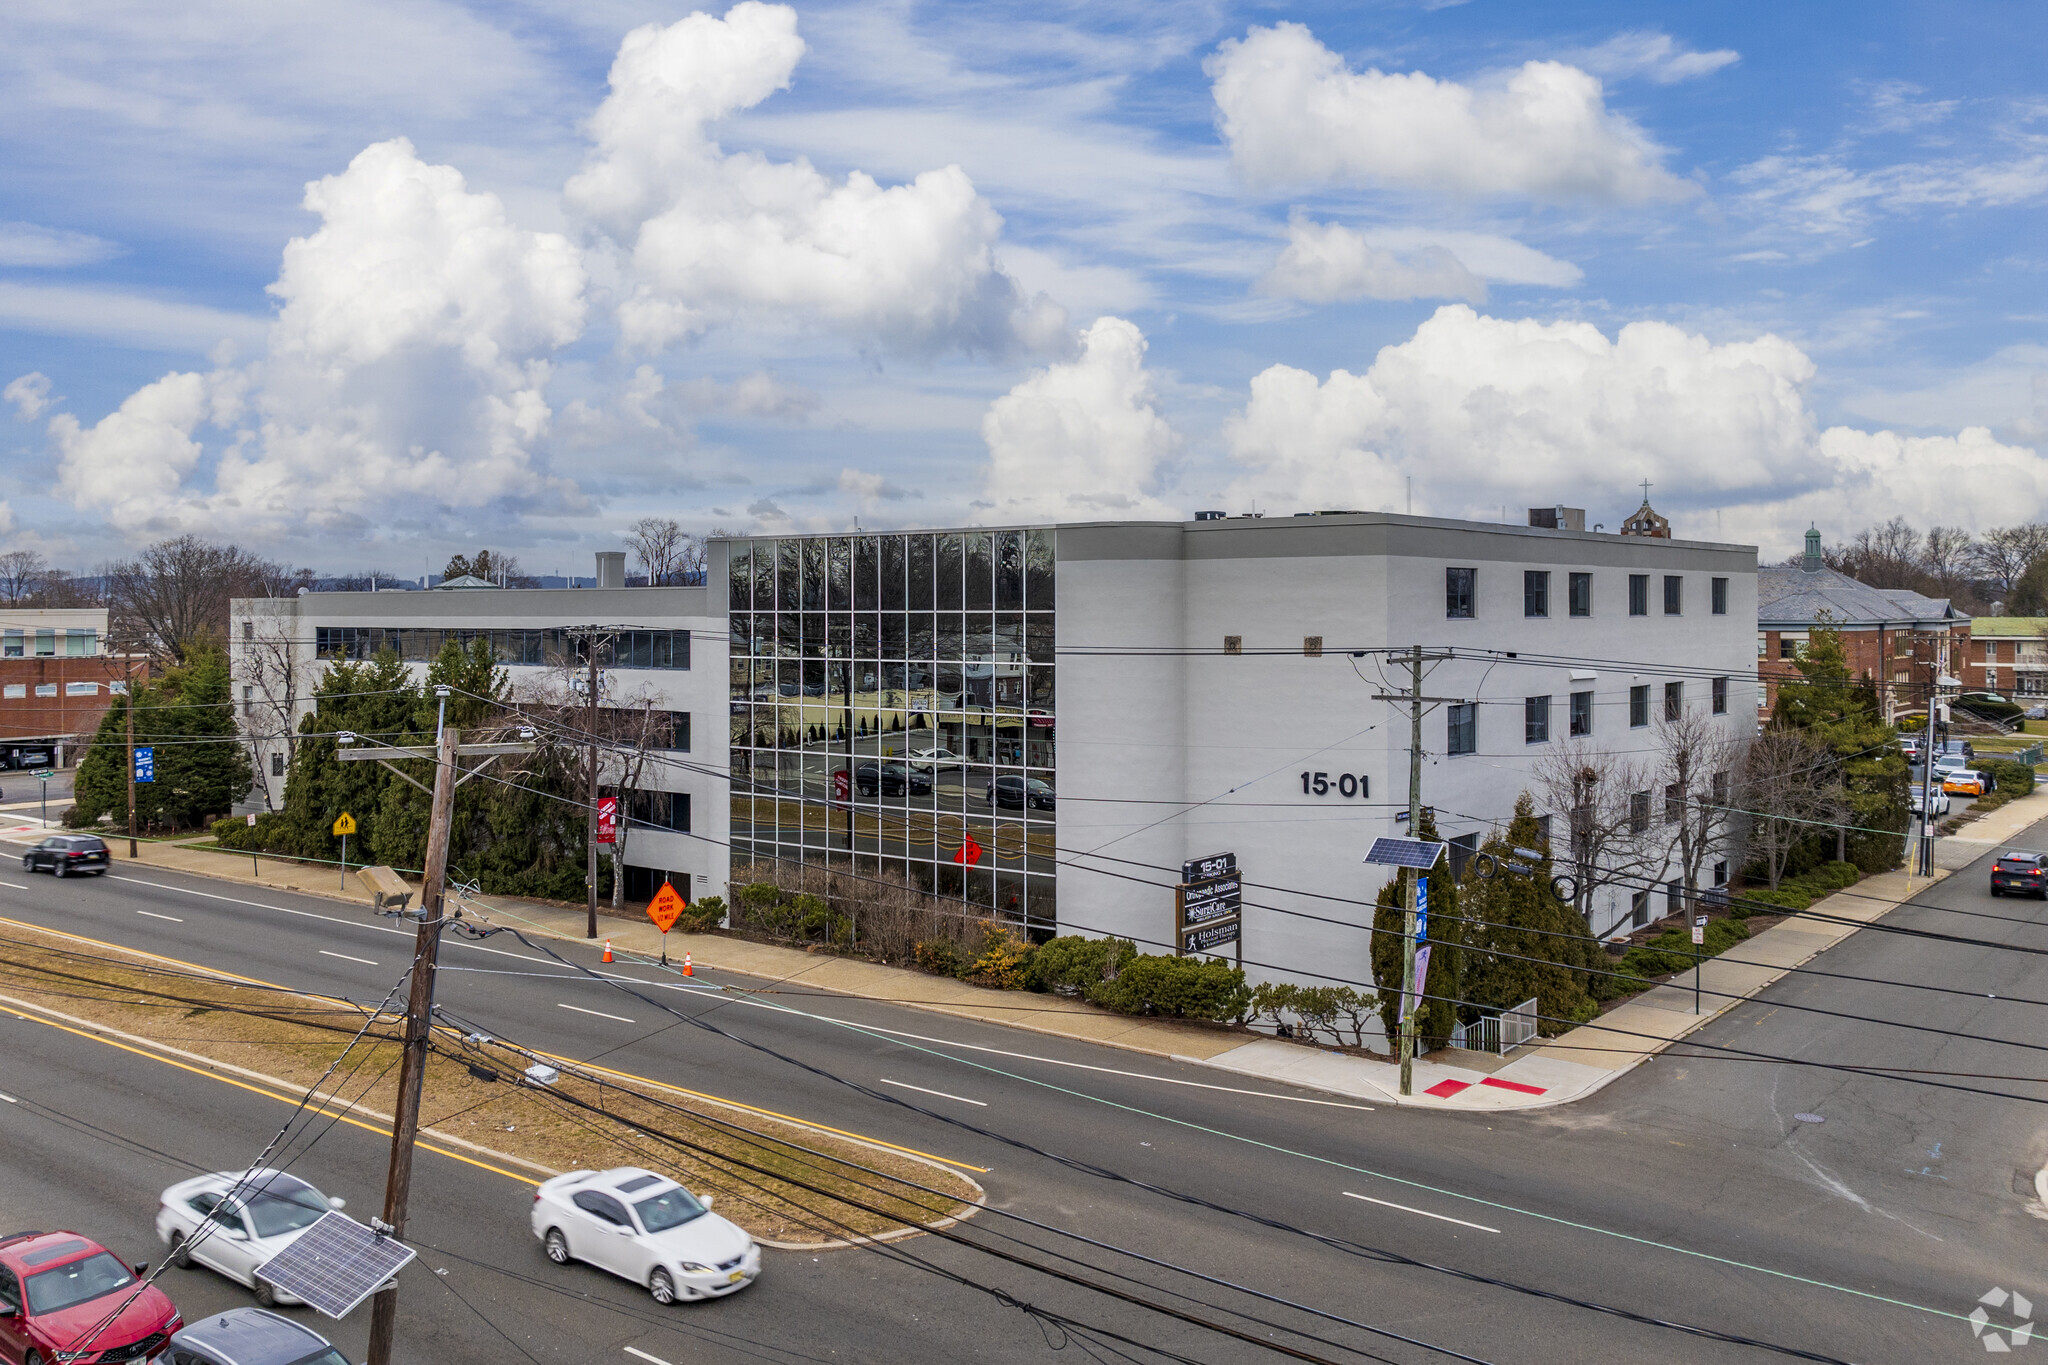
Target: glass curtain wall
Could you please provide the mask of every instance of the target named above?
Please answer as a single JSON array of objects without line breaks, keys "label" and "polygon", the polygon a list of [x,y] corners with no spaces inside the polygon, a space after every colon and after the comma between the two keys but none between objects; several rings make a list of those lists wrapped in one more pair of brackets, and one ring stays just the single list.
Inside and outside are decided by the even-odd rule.
[{"label": "glass curtain wall", "polygon": [[888,869],[922,887],[1049,931],[1055,921],[1055,604],[1054,531],[1029,529],[760,539],[730,545],[732,830],[734,862],[797,858],[849,861],[857,870]]}]

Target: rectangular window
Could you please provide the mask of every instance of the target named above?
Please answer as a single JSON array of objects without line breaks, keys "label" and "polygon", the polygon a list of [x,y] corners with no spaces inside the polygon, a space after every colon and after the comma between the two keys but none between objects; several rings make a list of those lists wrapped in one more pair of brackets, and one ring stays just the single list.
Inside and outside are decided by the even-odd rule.
[{"label": "rectangular window", "polygon": [[1568,577],[1568,610],[1571,617],[1589,617],[1591,613],[1592,577],[1591,572],[1573,572]]},{"label": "rectangular window", "polygon": [[276,777],[282,777],[286,775],[286,764],[285,755],[281,752],[272,752],[271,757],[271,776]]},{"label": "rectangular window", "polygon": [[1712,705],[1712,713],[1718,715],[1726,714],[1728,707],[1728,679],[1724,677],[1713,678],[1711,685]]},{"label": "rectangular window", "polygon": [[1663,613],[1668,616],[1680,615],[1682,607],[1682,575],[1666,575],[1663,580]]},{"label": "rectangular window", "polygon": [[1647,926],[1649,919],[1650,892],[1646,890],[1633,892],[1631,900],[1631,923],[1633,927],[1641,928]]},{"label": "rectangular window", "polygon": [[1720,771],[1713,775],[1710,786],[1712,804],[1718,807],[1726,807],[1729,801],[1730,789],[1730,774],[1726,771]]},{"label": "rectangular window", "polygon": [[1629,794],[1630,831],[1634,833],[1644,833],[1650,829],[1650,791],[1642,791]]},{"label": "rectangular window", "polygon": [[1664,717],[1667,722],[1675,722],[1680,719],[1683,709],[1683,681],[1670,681],[1665,684],[1664,695]]},{"label": "rectangular window", "polygon": [[1571,693],[1569,731],[1572,737],[1589,736],[1593,733],[1593,717],[1594,695],[1590,690]]},{"label": "rectangular window", "polygon": [[1666,902],[1667,914],[1675,914],[1681,912],[1684,907],[1684,888],[1682,882],[1673,879],[1666,884]]},{"label": "rectangular window", "polygon": [[45,684],[37,684],[35,688],[35,696],[40,697],[57,697],[59,688],[53,682]]},{"label": "rectangular window", "polygon": [[1686,804],[1685,792],[1682,784],[1673,783],[1666,786],[1664,796],[1664,824],[1678,824],[1684,819]]},{"label": "rectangular window", "polygon": [[38,630],[35,634],[35,653],[37,657],[53,657],[57,654],[56,645],[56,635],[54,630]]},{"label": "rectangular window", "polygon": [[27,684],[6,684],[0,695],[7,699],[25,699],[27,695]]},{"label": "rectangular window", "polygon": [[1476,568],[1447,568],[1446,573],[1446,616],[1452,619],[1468,619],[1476,617],[1475,590]]},{"label": "rectangular window", "polygon": [[16,658],[25,657],[25,636],[21,630],[8,630],[0,638],[0,656]]},{"label": "rectangular window", "polygon": [[1447,708],[1448,735],[1446,749],[1451,756],[1476,753],[1476,703],[1454,704]]},{"label": "rectangular window", "polygon": [[1635,685],[1630,688],[1630,728],[1641,728],[1649,725],[1649,699],[1650,689],[1648,685]]},{"label": "rectangular window", "polygon": [[1549,613],[1549,572],[1532,570],[1524,572],[1524,617],[1547,617]]},{"label": "rectangular window", "polygon": [[1727,615],[1728,579],[1724,577],[1712,577],[1711,582],[1711,612],[1715,615]]},{"label": "rectangular window", "polygon": [[65,683],[65,695],[71,697],[88,696],[96,696],[98,691],[98,683],[89,681],[81,682],[74,682]]},{"label": "rectangular window", "polygon": [[1525,744],[1545,743],[1549,740],[1551,696],[1546,695],[1525,698]]},{"label": "rectangular window", "polygon": [[1714,885],[1719,886],[1727,886],[1729,879],[1729,873],[1730,865],[1728,861],[1723,860],[1716,863],[1714,869]]},{"label": "rectangular window", "polygon": [[245,685],[243,689],[242,711],[245,716],[250,715],[253,710],[253,686]]},{"label": "rectangular window", "polygon": [[65,639],[65,654],[69,657],[89,657],[96,653],[97,636],[95,631],[84,630],[82,631],[67,631]]},{"label": "rectangular window", "polygon": [[1787,636],[1781,636],[1779,642],[1779,658],[1788,660],[1797,658],[1799,641]]},{"label": "rectangular window", "polygon": [[1630,574],[1629,579],[1629,615],[1634,616],[1646,616],[1648,612],[1648,590],[1649,576],[1645,574]]}]

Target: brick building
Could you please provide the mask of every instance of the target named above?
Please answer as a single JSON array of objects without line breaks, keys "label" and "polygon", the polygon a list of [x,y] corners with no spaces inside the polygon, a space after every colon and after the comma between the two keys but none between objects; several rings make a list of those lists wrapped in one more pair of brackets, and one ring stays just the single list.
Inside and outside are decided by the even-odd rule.
[{"label": "brick building", "polygon": [[1824,565],[1820,550],[1820,532],[1810,528],[1803,557],[1791,565],[1758,568],[1758,656],[1760,716],[1774,705],[1778,680],[1798,677],[1795,666],[1813,629],[1824,623],[1839,631],[1852,675],[1868,680],[1876,690],[1887,720],[1925,707],[1940,678],[1957,677],[1971,655],[1972,619],[1957,612],[1948,599],[1930,598],[1911,590],[1874,588]]},{"label": "brick building", "polygon": [[2048,617],[1982,617],[1972,621],[1972,639],[1958,674],[1966,690],[1994,691],[2009,696],[2048,696]]},{"label": "brick building", "polygon": [[128,677],[148,677],[146,659],[104,653],[108,613],[103,608],[0,611],[0,767],[38,766],[46,762],[64,766],[73,761],[83,741],[91,736],[114,697],[124,691]]}]

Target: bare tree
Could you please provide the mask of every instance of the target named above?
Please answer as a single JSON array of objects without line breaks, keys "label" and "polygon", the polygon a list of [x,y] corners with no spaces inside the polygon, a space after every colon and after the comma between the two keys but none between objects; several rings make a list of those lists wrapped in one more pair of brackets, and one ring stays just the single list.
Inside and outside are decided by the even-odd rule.
[{"label": "bare tree", "polygon": [[1663,788],[1664,841],[1668,863],[1675,862],[1689,899],[1699,888],[1702,869],[1729,846],[1733,823],[1730,818],[1733,774],[1739,768],[1743,746],[1697,704],[1681,702],[1661,714],[1655,728],[1663,750],[1657,776]]},{"label": "bare tree", "polygon": [[624,539],[642,568],[650,586],[665,586],[677,581],[680,555],[691,540],[674,519],[649,516],[641,518],[625,533]]},{"label": "bare tree", "polygon": [[1547,808],[1565,813],[1570,829],[1570,862],[1578,889],[1577,907],[1594,931],[1592,912],[1596,891],[1608,886],[1641,882],[1655,873],[1662,860],[1662,848],[1634,819],[1631,796],[1649,785],[1651,774],[1643,763],[1574,738],[1551,747],[1536,766],[1535,776]]},{"label": "bare tree", "polygon": [[188,643],[202,637],[225,640],[233,598],[290,596],[313,580],[310,570],[289,568],[234,547],[214,545],[190,534],[154,544],[133,560],[110,565],[106,577],[113,617],[110,631],[123,646],[182,663]]},{"label": "bare tree", "polygon": [[1974,541],[1969,532],[1961,527],[1934,526],[1928,531],[1923,544],[1921,563],[1926,573],[1947,597],[1957,597],[1969,592],[1968,572],[1974,560]]},{"label": "bare tree", "polygon": [[243,638],[232,642],[232,669],[241,697],[239,724],[248,741],[255,787],[270,811],[282,808],[285,783],[297,746],[297,725],[300,702],[300,648],[293,639],[292,626],[295,619],[257,615],[247,620]]},{"label": "bare tree", "polygon": [[23,549],[0,554],[0,594],[10,603],[24,603],[41,592],[49,576],[49,569],[39,552]]},{"label": "bare tree", "polygon": [[375,567],[364,570],[341,574],[329,580],[334,591],[374,591],[381,587],[395,587],[403,580],[397,575]]},{"label": "bare tree", "polygon": [[1972,565],[1975,571],[2000,598],[2009,599],[2017,582],[2031,564],[2048,552],[2048,524],[2033,522],[2009,527],[1995,528],[1985,533],[1973,548]]},{"label": "bare tree", "polygon": [[1778,889],[1788,859],[1801,842],[1813,838],[1818,824],[1841,814],[1844,805],[1831,752],[1805,729],[1772,726],[1751,741],[1740,765],[1737,803],[1743,808],[1750,852],[1763,864],[1771,889]]}]

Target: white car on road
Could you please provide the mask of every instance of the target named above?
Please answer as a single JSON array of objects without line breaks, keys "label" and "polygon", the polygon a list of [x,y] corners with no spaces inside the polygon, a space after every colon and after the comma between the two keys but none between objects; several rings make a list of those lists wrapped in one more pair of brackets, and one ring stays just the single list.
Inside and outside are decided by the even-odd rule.
[{"label": "white car on road", "polygon": [[[329,1210],[344,1208],[343,1199],[327,1197],[307,1182],[281,1171],[261,1168],[246,1172],[224,1172],[198,1176],[171,1186],[161,1196],[155,1231],[169,1249],[172,1263],[182,1268],[201,1263],[252,1289],[260,1305],[296,1304],[301,1301],[258,1278],[258,1271]],[[201,1225],[210,1225],[201,1237]]]},{"label": "white car on road", "polygon": [[907,759],[910,766],[935,771],[942,769],[964,767],[964,760],[946,748],[938,747],[912,748]]},{"label": "white car on road", "polygon": [[760,1249],[745,1231],[710,1211],[710,1198],[699,1199],[676,1182],[640,1168],[624,1167],[601,1172],[579,1170],[553,1178],[537,1187],[530,1224],[550,1260],[558,1264],[581,1260],[648,1289],[658,1303],[731,1294],[753,1282],[761,1271]]}]

